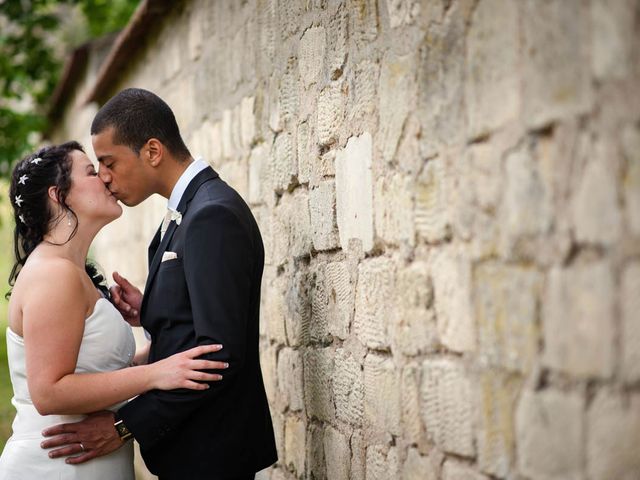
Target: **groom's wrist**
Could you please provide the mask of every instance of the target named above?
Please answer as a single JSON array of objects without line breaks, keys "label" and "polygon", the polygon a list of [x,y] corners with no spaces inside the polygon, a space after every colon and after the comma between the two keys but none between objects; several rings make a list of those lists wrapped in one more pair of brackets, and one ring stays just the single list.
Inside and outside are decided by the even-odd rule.
[{"label": "groom's wrist", "polygon": [[121,441],[124,442],[132,438],[133,438],[133,433],[128,429],[123,420],[119,416],[118,412],[115,412],[114,417],[114,427]]}]

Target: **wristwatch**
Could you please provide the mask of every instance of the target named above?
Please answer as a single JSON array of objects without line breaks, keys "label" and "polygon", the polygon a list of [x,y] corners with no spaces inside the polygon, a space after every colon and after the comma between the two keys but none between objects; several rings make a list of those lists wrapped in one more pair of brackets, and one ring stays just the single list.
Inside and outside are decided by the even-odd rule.
[{"label": "wristwatch", "polygon": [[114,415],[114,419],[115,421],[114,426],[119,436],[121,441],[123,442],[133,437],[133,434],[127,427],[119,416],[117,412]]}]

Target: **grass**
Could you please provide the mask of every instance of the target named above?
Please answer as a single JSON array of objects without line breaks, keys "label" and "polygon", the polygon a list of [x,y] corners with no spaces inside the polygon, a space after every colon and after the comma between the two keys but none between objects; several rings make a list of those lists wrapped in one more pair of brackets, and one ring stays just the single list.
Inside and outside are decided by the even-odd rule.
[{"label": "grass", "polygon": [[4,448],[7,439],[11,434],[11,426],[15,413],[14,408],[10,402],[13,392],[8,370],[7,360],[6,343],[7,310],[8,302],[5,298],[5,294],[9,287],[7,282],[12,263],[12,241],[13,221],[11,217],[11,209],[8,199],[8,184],[4,181],[0,181],[0,451]]}]

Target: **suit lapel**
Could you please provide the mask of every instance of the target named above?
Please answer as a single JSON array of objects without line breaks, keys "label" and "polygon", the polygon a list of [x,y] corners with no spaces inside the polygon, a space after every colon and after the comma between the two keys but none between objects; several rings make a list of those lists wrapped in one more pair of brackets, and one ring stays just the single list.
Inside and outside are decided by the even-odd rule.
[{"label": "suit lapel", "polygon": [[[150,263],[141,310],[145,310],[146,300],[148,297],[147,293],[150,289],[161,262],[162,257],[177,227],[176,221],[171,221],[165,234],[160,242],[160,228],[156,233],[149,247],[149,253]],[[177,210],[184,218],[192,199],[202,184],[210,180],[218,178],[218,174],[211,167],[207,167],[196,175],[190,182],[179,203]]]}]

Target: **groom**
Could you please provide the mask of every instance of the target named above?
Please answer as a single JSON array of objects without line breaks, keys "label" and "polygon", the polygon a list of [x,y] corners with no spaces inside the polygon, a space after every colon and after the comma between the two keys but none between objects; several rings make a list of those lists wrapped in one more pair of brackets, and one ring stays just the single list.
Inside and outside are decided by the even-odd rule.
[{"label": "groom", "polygon": [[144,295],[119,275],[114,275],[117,286],[112,289],[115,304],[130,323],[142,325],[151,336],[150,363],[200,344],[220,343],[224,348],[210,357],[229,363],[221,381],[209,383],[209,390],[150,391],[133,399],[115,413],[99,412],[78,423],[59,425],[46,430],[43,448],[57,447],[49,456],[79,455],[68,459],[68,463],[80,463],[114,451],[130,438],[138,440],[147,467],[162,480],[205,479],[248,479],[277,460],[273,429],[259,362],[258,348],[260,291],[264,260],[264,250],[257,224],[243,199],[201,160],[193,160],[181,137],[173,112],[165,102],[153,93],[140,89],[126,89],[117,94],[100,109],[91,126],[93,148],[99,163],[99,175],[111,192],[125,205],[136,206],[155,192],[168,199],[168,213],[149,246],[149,271]]}]

